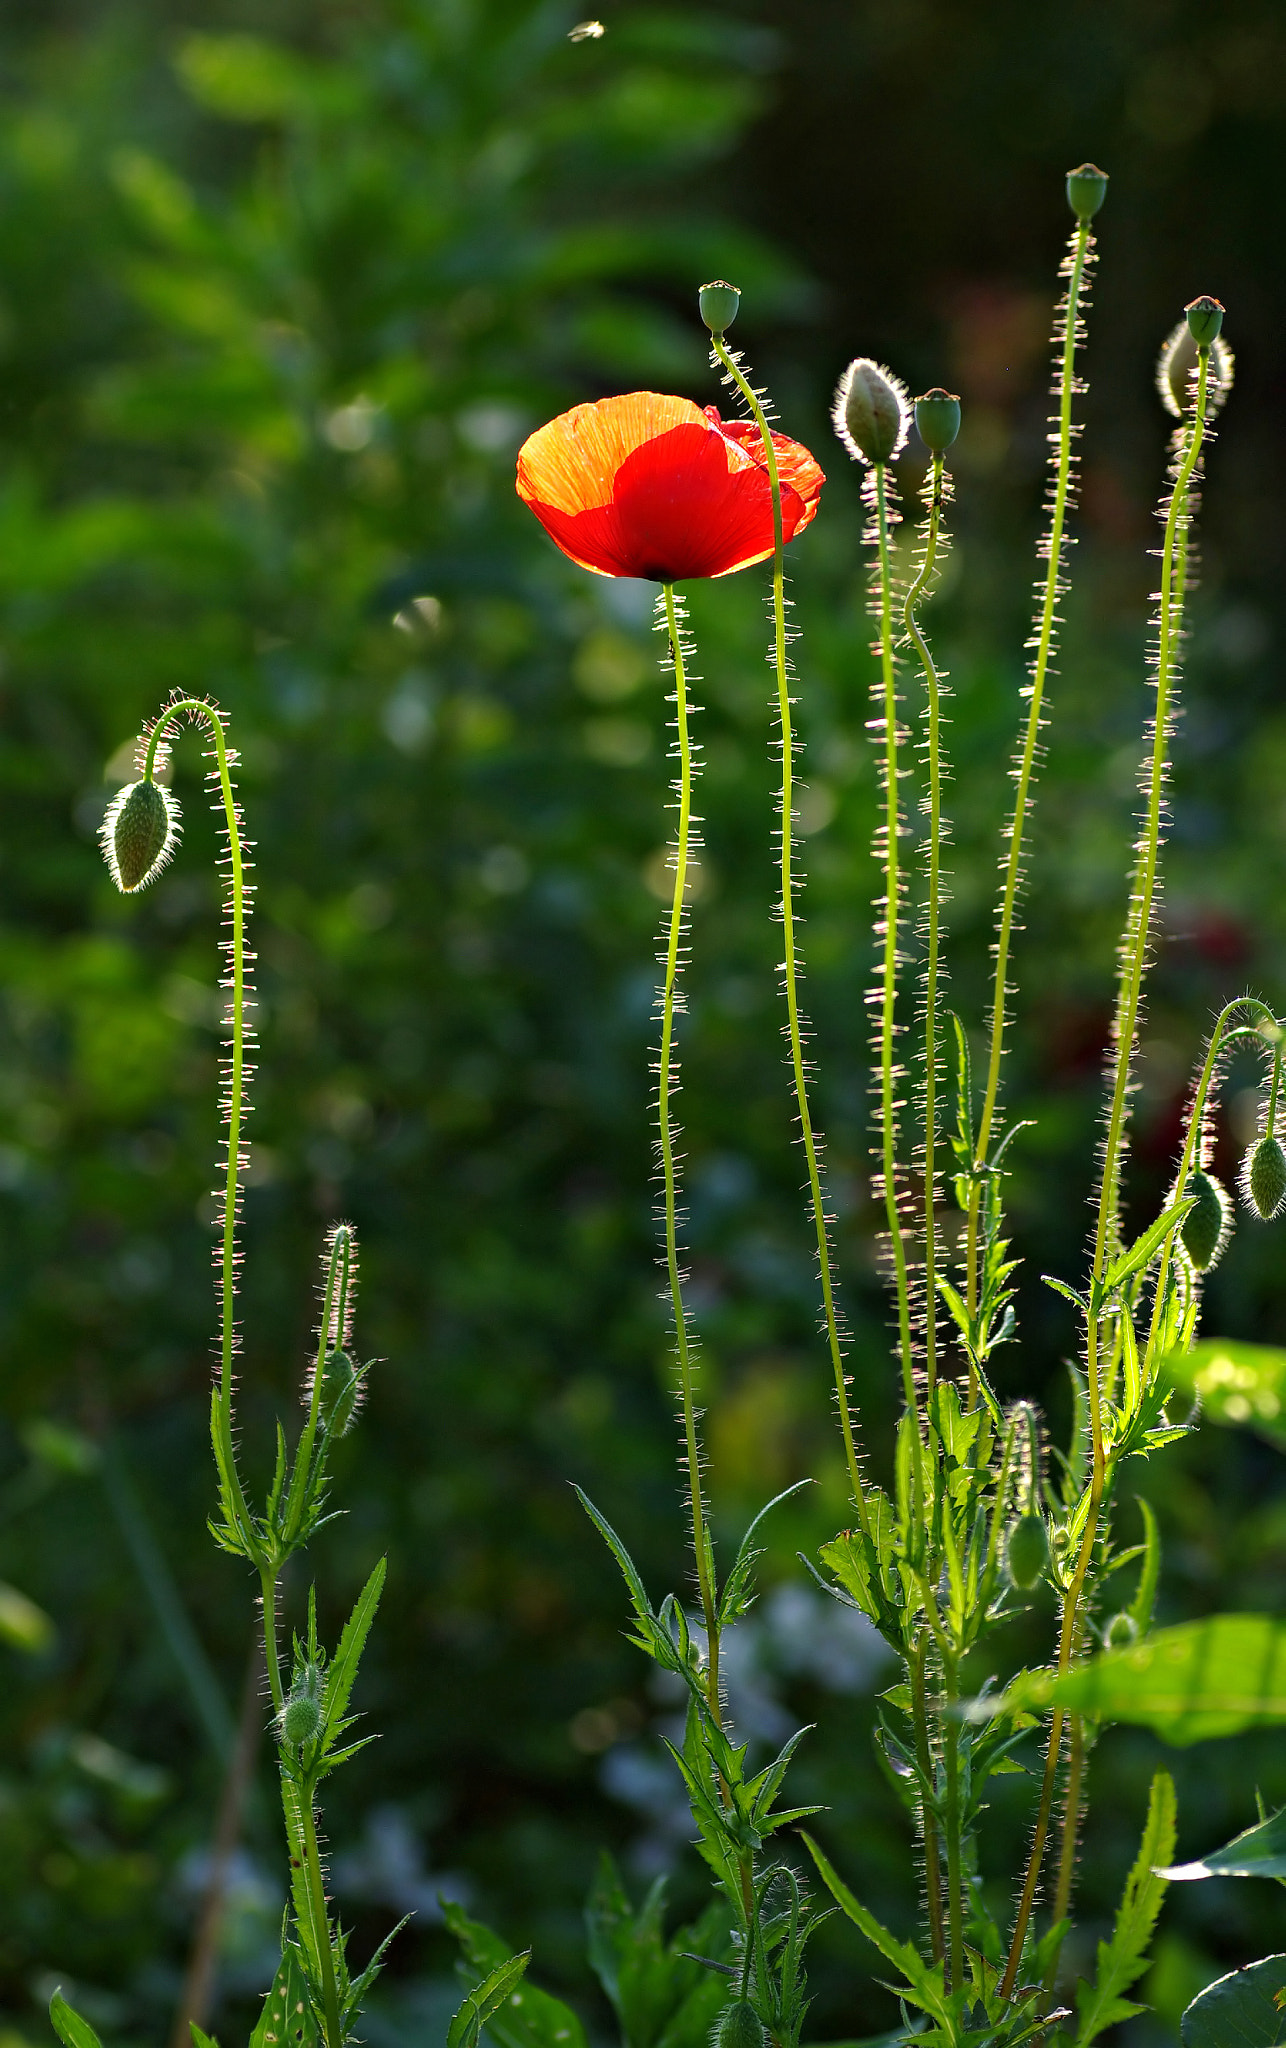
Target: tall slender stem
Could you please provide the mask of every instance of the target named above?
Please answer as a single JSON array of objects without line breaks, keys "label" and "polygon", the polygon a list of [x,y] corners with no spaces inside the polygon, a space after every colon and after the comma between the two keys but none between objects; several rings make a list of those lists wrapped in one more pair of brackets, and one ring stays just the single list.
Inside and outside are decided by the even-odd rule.
[{"label": "tall slender stem", "polygon": [[[1044,717],[1045,691],[1057,620],[1057,602],[1062,584],[1066,516],[1072,497],[1073,398],[1078,389],[1075,366],[1083,284],[1094,246],[1089,219],[1078,220],[1064,265],[1068,279],[1059,361],[1057,427],[1051,439],[1054,447],[1053,482],[1045,573],[1040,585],[1025,729],[1015,768],[1015,795],[998,906],[986,1084],[977,1133],[975,1165],[985,1165],[998,1098],[1008,1017],[1009,967],[1023,867],[1024,836]],[[976,1182],[971,1190],[967,1218],[966,1267],[967,1301],[971,1312],[977,1307],[977,1245],[981,1188]]]},{"label": "tall slender stem", "polygon": [[929,1788],[934,1785],[935,1774],[929,1735],[926,1671],[930,1632],[922,1628],[913,1651],[907,1655],[916,1757],[925,1789],[921,1801],[921,1824],[924,1849],[926,1905],[932,1953],[935,1961],[941,1962],[945,1955],[942,1907],[942,1886],[937,1819],[931,1805]]},{"label": "tall slender stem", "polygon": [[704,1504],[694,1384],[694,1360],[685,1299],[678,1236],[678,1174],[671,1103],[676,1087],[675,1024],[681,946],[693,835],[692,795],[693,759],[684,653],[673,587],[666,583],[663,592],[664,614],[674,677],[678,763],[678,823],[673,855],[674,883],[664,938],[661,1037],[658,1064],[658,1131],[663,1180],[665,1257],[673,1315],[696,1571],[708,1642],[707,1690],[712,1713],[719,1717],[719,1632],[709,1533]]},{"label": "tall slender stem", "polygon": [[[1115,1242],[1122,1151],[1127,1121],[1129,1082],[1139,1015],[1158,873],[1172,693],[1175,679],[1178,634],[1175,612],[1176,542],[1187,516],[1189,491],[1205,435],[1209,348],[1199,349],[1196,406],[1188,445],[1178,469],[1167,512],[1163,544],[1157,652],[1156,699],[1145,819],[1141,836],[1136,892],[1128,915],[1121,959],[1113,1082],[1098,1201],[1091,1285],[1100,1282]],[[1086,1358],[1092,1453],[1089,1508],[1074,1572],[1065,1599],[1057,1668],[1067,1670],[1073,1653],[1081,1598],[1092,1560],[1107,1477],[1100,1376],[1098,1318],[1092,1314],[1086,1317]],[[1016,1980],[1047,1837],[1064,1715],[1054,1710],[1037,1826],[1000,1994],[1010,1996]]]},{"label": "tall slender stem", "polygon": [[315,1948],[320,1963],[327,2048],[344,2048],[338,1989],[330,1931],[324,1882],[313,1807],[313,1787],[307,1779],[299,1789],[298,1807],[303,1847],[305,1854],[305,1878],[314,1928]]},{"label": "tall slender stem", "polygon": [[784,541],[780,479],[776,448],[762,402],[720,335],[711,336],[716,357],[741,394],[759,428],[772,497],[774,544],[773,571],[773,652],[782,753],[782,777],[780,799],[780,895],[783,930],[783,965],[791,1071],[806,1162],[825,1324],[849,1483],[863,1532],[870,1531],[858,1458],[836,1294],[821,1169],[821,1144],[811,1116],[798,985],[801,965],[797,933],[793,803],[795,750],[785,600]]},{"label": "tall slender stem", "polygon": [[924,672],[927,701],[928,833],[928,863],[926,919],[924,1089],[925,1368],[927,1397],[931,1402],[937,1376],[936,1254],[937,1250],[936,1207],[937,1100],[941,916],[942,784],[941,741],[941,679],[914,613],[936,564],[943,499],[943,457],[935,452],[931,468],[929,513],[923,562],[904,602],[904,622]]},{"label": "tall slender stem", "polygon": [[899,1350],[906,1407],[914,1422],[915,1451],[913,1477],[917,1526],[922,1522],[923,1485],[919,1407],[912,1346],[907,1253],[898,1194],[895,1046],[900,894],[899,724],[893,637],[892,594],[886,464],[873,464],[879,590],[878,609],[883,714],[885,795],[884,852],[885,899],[878,1030],[883,1188],[895,1282]]}]

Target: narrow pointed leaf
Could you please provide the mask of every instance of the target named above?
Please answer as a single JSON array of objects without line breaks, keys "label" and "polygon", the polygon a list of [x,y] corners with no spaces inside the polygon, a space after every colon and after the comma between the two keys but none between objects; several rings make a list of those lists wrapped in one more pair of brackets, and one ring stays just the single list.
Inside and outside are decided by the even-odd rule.
[{"label": "narrow pointed leaf", "polygon": [[1108,2027],[1130,2017],[1141,2008],[1123,1996],[1147,1967],[1149,1945],[1167,1886],[1165,1875],[1155,1867],[1173,1853],[1176,1806],[1174,1784],[1167,1772],[1154,1775],[1140,1850],[1128,1877],[1110,1941],[1098,1943],[1096,1973],[1092,1984],[1082,1981],[1077,1988],[1076,1998],[1079,2021],[1074,2048],[1086,2048]]},{"label": "narrow pointed leaf", "polygon": [[99,2037],[88,2021],[75,2011],[65,1999],[60,1989],[55,1989],[50,1999],[49,2008],[51,2022],[65,2048],[101,2048]]}]

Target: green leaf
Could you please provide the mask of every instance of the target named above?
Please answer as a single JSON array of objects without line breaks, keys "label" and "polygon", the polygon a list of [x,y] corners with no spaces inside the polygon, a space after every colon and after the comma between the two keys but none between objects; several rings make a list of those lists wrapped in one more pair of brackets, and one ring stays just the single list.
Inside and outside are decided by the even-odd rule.
[{"label": "green leaf", "polygon": [[50,1999],[49,2008],[50,2018],[54,2028],[65,2048],[101,2048],[99,2037],[87,2021],[72,2008],[64,1998],[60,1988],[54,1991]]},{"label": "green leaf", "polygon": [[1160,1361],[1159,1372],[1175,1387],[1200,1397],[1204,1412],[1219,1423],[1252,1428],[1280,1448],[1286,1448],[1286,1350],[1217,1338],[1200,1340],[1187,1351],[1171,1351]]},{"label": "green leaf", "polygon": [[1286,1623],[1264,1616],[1231,1613],[1154,1632],[1146,1641],[1126,1650],[1108,1653],[1060,1674],[1048,1670],[1022,1674],[995,1705],[1009,1711],[1057,1706],[1100,1720],[1149,1726],[1170,1743],[1180,1745],[1286,1721]]},{"label": "green leaf", "polygon": [[1286,1880],[1286,1812],[1284,1808],[1240,1834],[1221,1848],[1196,1861],[1167,1869],[1163,1874],[1172,1881],[1191,1881],[1216,1876],[1257,1877]]},{"label": "green leaf", "polygon": [[1168,1772],[1158,1772],[1152,1781],[1148,1812],[1138,1855],[1127,1879],[1110,1942],[1098,1942],[1096,1975],[1093,1984],[1078,1983],[1076,1997],[1080,2022],[1074,2048],[1086,2048],[1108,2027],[1131,2017],[1143,2008],[1122,1996],[1146,1969],[1148,1948],[1167,1886],[1166,1876],[1155,1867],[1173,1854],[1175,1835],[1175,1790]]},{"label": "green leaf", "polygon": [[208,2034],[194,2021],[190,2021],[189,2025],[192,2048],[219,2048],[217,2037],[213,2037]]},{"label": "green leaf", "polygon": [[[485,2023],[488,2038],[495,2048],[587,2048],[585,2030],[578,2016],[561,2001],[527,1982],[511,1989]],[[471,1920],[456,1904],[443,1901],[446,1923],[461,1945],[462,1956],[457,1968],[462,1977],[473,1980],[471,1988],[476,1992],[494,1972],[512,1959],[508,1945],[484,1924]]]},{"label": "green leaf", "polygon": [[510,1957],[494,1969],[473,1992],[467,1996],[451,2020],[447,2035],[447,2048],[477,2048],[481,2029],[503,2004],[528,1967],[530,1950]]},{"label": "green leaf", "polygon": [[1160,1250],[1166,1237],[1181,1224],[1196,1200],[1195,1195],[1168,1207],[1112,1264],[1105,1275],[1103,1284],[1105,1291],[1110,1292],[1120,1287],[1124,1281],[1143,1269]]},{"label": "green leaf", "polygon": [[1280,2048],[1286,2039],[1286,1954],[1267,1957],[1222,1978],[1204,1989],[1183,2014],[1180,2031],[1183,2048]]},{"label": "green leaf", "polygon": [[328,1669],[324,1694],[321,1745],[323,1752],[339,1735],[358,1670],[361,1655],[375,1617],[386,1573],[386,1559],[380,1558],[370,1575],[343,1631],[333,1660]]},{"label": "green leaf", "polygon": [[825,1884],[845,1915],[901,1974],[906,1984],[905,1996],[925,2009],[941,2024],[946,2024],[947,2005],[941,1965],[931,1967],[925,1964],[914,1946],[900,1941],[869,1912],[844,1884],[814,1840],[805,1833],[803,1839]]},{"label": "green leaf", "polygon": [[310,2004],[304,1971],[298,1948],[293,1941],[285,1943],[281,1961],[250,2039],[250,2048],[309,2048],[314,2048],[320,2038]]},{"label": "green leaf", "polygon": [[1161,1550],[1158,1524],[1149,1503],[1139,1496],[1137,1502],[1144,1521],[1145,1533],[1144,1560],[1135,1597],[1127,1610],[1137,1627],[1141,1636],[1145,1636],[1151,1627],[1154,1603],[1161,1565]]},{"label": "green leaf", "polygon": [[776,1506],[813,1482],[806,1477],[785,1489],[766,1504],[754,1518],[745,1533],[719,1600],[719,1621],[726,1626],[732,1624],[747,1611],[753,1598],[752,1581],[754,1564],[762,1553],[753,1547],[755,1536],[761,1524]]},{"label": "green leaf", "polygon": [[707,2048],[714,2023],[728,1998],[726,1976],[693,1959],[698,1956],[731,1964],[730,1916],[724,1901],[715,1902],[696,1924],[679,1929],[667,1942],[664,1936],[665,1878],[656,1879],[636,1913],[611,1858],[604,1855],[585,1910],[591,1965],[617,2013],[624,2048]]}]

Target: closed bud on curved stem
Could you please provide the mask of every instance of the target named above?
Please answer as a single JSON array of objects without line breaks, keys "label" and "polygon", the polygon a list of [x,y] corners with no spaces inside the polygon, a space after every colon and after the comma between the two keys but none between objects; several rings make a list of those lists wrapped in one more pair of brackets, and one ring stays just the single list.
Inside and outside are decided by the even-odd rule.
[{"label": "closed bud on curved stem", "polygon": [[1089,221],[1097,214],[1105,198],[1109,175],[1092,163],[1088,162],[1067,173],[1066,187],[1069,204],[1078,221]]},{"label": "closed bud on curved stem", "polygon": [[712,335],[722,335],[735,321],[739,308],[741,293],[739,288],[723,280],[716,280],[701,286],[699,293],[699,309],[701,318]]},{"label": "closed bud on curved stem", "polygon": [[154,881],[171,859],[182,833],[178,801],[170,791],[149,777],[122,788],[109,807],[100,830],[100,843],[113,880],[121,893],[135,893]]}]

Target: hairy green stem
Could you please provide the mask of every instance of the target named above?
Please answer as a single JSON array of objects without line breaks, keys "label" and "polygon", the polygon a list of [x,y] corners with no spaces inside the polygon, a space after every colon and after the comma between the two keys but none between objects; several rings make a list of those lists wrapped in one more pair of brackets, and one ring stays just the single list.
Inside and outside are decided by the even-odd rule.
[{"label": "hairy green stem", "polygon": [[[1065,523],[1072,490],[1073,399],[1076,391],[1075,359],[1084,275],[1093,245],[1089,219],[1079,219],[1072,236],[1057,388],[1059,405],[1047,563],[1038,611],[1024,735],[1016,766],[1015,796],[998,909],[986,1084],[977,1135],[975,1166],[984,1166],[999,1094],[1007,1021],[1008,979],[1016,909],[1022,879],[1024,835],[1038,755],[1050,658],[1054,643],[1064,546]],[[981,1189],[975,1182],[970,1194],[967,1216],[966,1269],[967,1303],[971,1312],[977,1307],[977,1246]]]},{"label": "hairy green stem", "polygon": [[928,814],[929,819],[925,973],[924,1218],[925,1260],[925,1360],[927,1397],[931,1402],[937,1378],[936,1229],[937,1079],[938,1062],[942,815],[941,790],[941,682],[929,648],[914,613],[929,582],[936,562],[943,498],[943,457],[935,452],[931,473],[929,514],[923,562],[904,602],[904,623],[924,672],[927,702]]},{"label": "hairy green stem", "polygon": [[759,429],[771,491],[774,539],[773,578],[773,652],[782,753],[782,779],[780,799],[780,882],[787,1025],[794,1090],[806,1162],[826,1332],[849,1483],[863,1533],[870,1532],[858,1457],[844,1358],[821,1173],[821,1147],[811,1117],[798,984],[801,963],[797,936],[793,798],[795,745],[787,641],[784,562],[784,536],[779,469],[775,444],[761,401],[721,336],[711,335],[715,355],[740,392]]},{"label": "hairy green stem", "polygon": [[686,1310],[678,1237],[678,1176],[671,1102],[676,1085],[675,1022],[681,943],[691,855],[693,766],[686,675],[673,585],[664,585],[663,602],[674,678],[679,769],[677,831],[674,852],[674,886],[665,935],[661,1036],[658,1065],[658,1126],[663,1179],[665,1256],[673,1314],[696,1573],[708,1640],[707,1691],[712,1713],[719,1719],[719,1631],[709,1532],[704,1503],[694,1384],[694,1363]]},{"label": "hairy green stem", "polygon": [[314,1930],[314,1942],[321,1969],[326,2048],[344,2048],[339,1998],[322,1868],[313,1807],[313,1788],[307,1780],[300,1788],[299,1817],[305,1869],[305,1878]]},{"label": "hairy green stem", "polygon": [[[921,1798],[921,1823],[923,1843],[926,1904],[932,1954],[936,1962],[944,1961],[945,1949],[942,1910],[942,1888],[937,1821],[926,1790]],[[926,1788],[934,1784],[934,1767],[929,1739],[926,1670],[929,1634],[922,1628],[914,1650],[907,1660],[912,1704],[912,1721],[917,1762]]]}]

